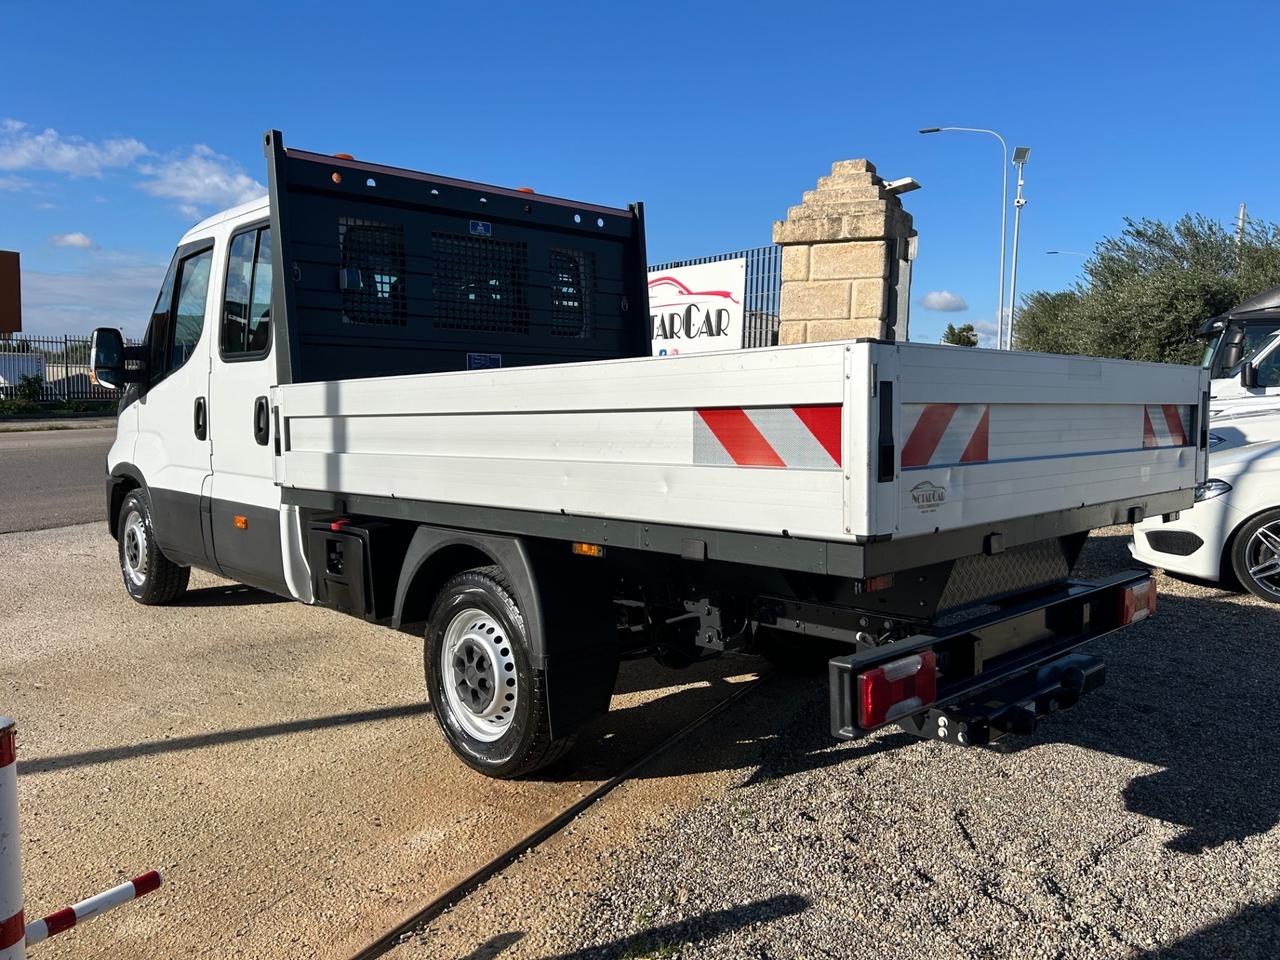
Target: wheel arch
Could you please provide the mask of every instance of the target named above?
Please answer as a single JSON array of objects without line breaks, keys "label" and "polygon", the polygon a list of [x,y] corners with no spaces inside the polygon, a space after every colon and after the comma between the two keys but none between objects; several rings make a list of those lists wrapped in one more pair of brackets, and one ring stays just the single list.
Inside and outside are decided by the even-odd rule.
[{"label": "wheel arch", "polygon": [[418,527],[409,543],[398,580],[392,622],[393,628],[419,633],[423,630],[438,591],[454,575],[472,568],[494,565],[501,567],[517,594],[516,600],[525,619],[536,669],[543,669],[546,654],[537,581],[528,549],[520,538],[492,535],[424,525]]},{"label": "wheel arch", "polygon": [[107,522],[109,531],[113,539],[119,539],[119,514],[125,498],[131,490],[140,489],[147,491],[147,486],[140,471],[131,463],[120,463],[113,468],[107,479]]},{"label": "wheel arch", "polygon": [[544,673],[547,685],[547,706],[552,731],[557,738],[567,736],[607,708],[616,678],[619,659],[615,613],[604,566],[596,560],[572,556],[566,542],[524,538],[421,525],[414,533],[403,562],[396,592],[392,627],[422,634],[439,588],[458,572],[480,566],[500,566],[516,595],[527,635],[531,665]]}]

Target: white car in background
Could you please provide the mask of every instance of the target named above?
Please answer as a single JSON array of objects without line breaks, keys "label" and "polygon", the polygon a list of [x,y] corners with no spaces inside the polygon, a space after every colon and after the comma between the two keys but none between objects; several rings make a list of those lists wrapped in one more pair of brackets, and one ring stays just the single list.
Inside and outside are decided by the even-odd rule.
[{"label": "white car in background", "polygon": [[1270,441],[1211,452],[1208,468],[1209,479],[1197,489],[1195,507],[1168,521],[1157,515],[1136,525],[1130,551],[1137,560],[1173,573],[1239,586],[1272,603],[1280,603],[1280,441]]}]

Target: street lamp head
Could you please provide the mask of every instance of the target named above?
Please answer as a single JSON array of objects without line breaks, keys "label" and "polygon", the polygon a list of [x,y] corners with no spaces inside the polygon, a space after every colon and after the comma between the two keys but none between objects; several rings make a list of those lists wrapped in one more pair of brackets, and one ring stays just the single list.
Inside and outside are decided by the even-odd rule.
[{"label": "street lamp head", "polygon": [[1014,150],[1012,161],[1015,164],[1025,164],[1029,157],[1030,151],[1030,147],[1017,146]]},{"label": "street lamp head", "polygon": [[930,134],[934,133],[941,132],[941,127],[930,127],[928,128],[922,128],[917,131],[921,134]]},{"label": "street lamp head", "polygon": [[884,182],[883,187],[888,194],[896,196],[905,193],[913,191],[921,188],[921,184],[911,177],[906,177],[898,179]]}]

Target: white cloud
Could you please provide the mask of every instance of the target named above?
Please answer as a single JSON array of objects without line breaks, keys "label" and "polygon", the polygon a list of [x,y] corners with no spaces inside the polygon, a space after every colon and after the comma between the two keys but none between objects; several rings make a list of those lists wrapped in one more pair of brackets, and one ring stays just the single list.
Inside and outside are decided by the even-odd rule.
[{"label": "white cloud", "polygon": [[16,192],[29,190],[32,185],[31,181],[18,177],[0,176],[0,191],[11,191]]},{"label": "white cloud", "polygon": [[995,323],[987,321],[978,321],[973,324],[975,331],[979,337],[979,347],[988,348],[996,348],[996,340],[997,328]]},{"label": "white cloud", "polygon": [[55,235],[49,238],[53,244],[60,247],[66,247],[82,249],[92,249],[94,245],[93,239],[83,232],[72,232],[70,233]]},{"label": "white cloud", "polygon": [[924,309],[947,312],[958,312],[968,310],[968,305],[963,296],[947,290],[925,292],[919,303]]},{"label": "white cloud", "polygon": [[149,152],[143,143],[133,138],[112,138],[96,142],[73,136],[64,136],[51,128],[37,132],[24,123],[11,119],[0,120],[0,170],[41,170],[66,174],[71,176],[100,178],[106,169],[128,167]]},{"label": "white cloud", "polygon": [[197,145],[184,155],[172,155],[160,161],[141,164],[138,169],[148,178],[138,186],[152,196],[178,201],[178,209],[187,216],[198,216],[202,209],[221,208],[248,201],[264,195],[267,189],[247,174],[239,164],[205,145]]},{"label": "white cloud", "polygon": [[21,276],[24,332],[43,335],[86,333],[98,326],[121,327],[127,336],[140,337],[144,331],[166,268],[166,263],[135,255],[115,252],[98,252],[93,255],[88,268],[80,271],[53,273],[24,270]]}]

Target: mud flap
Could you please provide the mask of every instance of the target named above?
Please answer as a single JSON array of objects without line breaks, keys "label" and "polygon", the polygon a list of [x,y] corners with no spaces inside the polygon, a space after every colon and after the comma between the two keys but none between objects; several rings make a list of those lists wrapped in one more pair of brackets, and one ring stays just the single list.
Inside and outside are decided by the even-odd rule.
[{"label": "mud flap", "polygon": [[552,735],[557,738],[571,735],[595,717],[607,712],[617,677],[619,661],[616,615],[606,565],[599,559],[571,555],[566,543],[543,543],[532,545],[530,551],[538,589],[547,700]]}]

